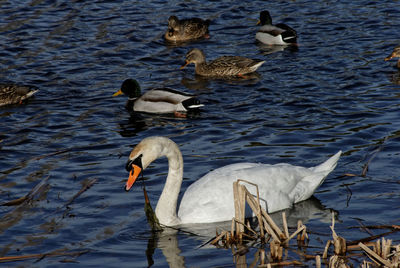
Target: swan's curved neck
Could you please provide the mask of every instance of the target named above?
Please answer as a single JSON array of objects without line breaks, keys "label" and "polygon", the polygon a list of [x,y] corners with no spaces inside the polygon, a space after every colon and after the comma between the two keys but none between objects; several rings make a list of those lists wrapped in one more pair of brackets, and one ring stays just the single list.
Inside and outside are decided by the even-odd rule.
[{"label": "swan's curved neck", "polygon": [[177,145],[173,142],[169,140],[163,140],[160,152],[159,157],[166,156],[168,160],[169,168],[167,179],[160,197],[157,204],[155,212],[158,219],[160,223],[169,226],[180,224],[180,220],[177,216],[177,202],[182,182],[183,176],[183,160],[182,155]]}]

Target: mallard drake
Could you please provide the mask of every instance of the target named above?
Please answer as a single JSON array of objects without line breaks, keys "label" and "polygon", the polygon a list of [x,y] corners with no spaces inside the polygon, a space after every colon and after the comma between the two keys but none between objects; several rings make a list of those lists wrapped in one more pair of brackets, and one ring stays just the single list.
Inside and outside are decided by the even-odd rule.
[{"label": "mallard drake", "polygon": [[141,88],[138,82],[134,79],[126,79],[122,84],[121,89],[112,95],[117,96],[121,94],[126,94],[129,98],[126,107],[129,111],[143,112],[160,114],[167,113],[173,113],[177,116],[184,116],[181,112],[185,113],[189,111],[195,110],[203,106],[195,96],[168,88],[155,88],[148,91],[142,95],[141,92]]},{"label": "mallard drake", "polygon": [[[385,58],[385,61],[387,61],[391,59],[396,57],[400,57],[400,45],[396,46],[393,50],[393,52],[389,56]],[[397,68],[399,68],[400,70],[400,58],[397,63]]]},{"label": "mallard drake", "polygon": [[26,99],[30,97],[38,91],[37,87],[26,85],[20,85],[8,83],[6,84],[0,84],[0,106],[12,104],[16,104],[21,103]]},{"label": "mallard drake", "polygon": [[195,48],[186,53],[186,61],[184,65],[180,67],[182,69],[186,66],[191,63],[195,63],[195,70],[196,74],[204,76],[242,76],[246,74],[251,73],[257,70],[265,61],[250,59],[245,57],[237,56],[223,56],[216,59],[207,63],[204,53],[199,49]]},{"label": "mallard drake", "polygon": [[261,11],[260,14],[260,18],[258,24],[262,25],[256,34],[256,39],[261,42],[265,44],[272,45],[297,45],[297,35],[296,31],[287,25],[282,23],[277,24],[272,26],[272,19],[268,11]]},{"label": "mallard drake", "polygon": [[[314,192],[323,182],[330,172],[334,171],[341,154],[341,150],[321,164],[309,168],[282,163],[272,165],[268,164],[243,162],[230,164],[213,170],[197,180],[187,188],[180,202],[179,210],[177,211],[178,198],[183,178],[183,158],[180,150],[176,143],[165,137],[147,137],[140,142],[131,152],[126,166],[129,176],[125,186],[126,191],[130,190],[142,171],[149,167],[152,162],[161,157],[165,156],[168,160],[169,170],[164,187],[157,204],[155,212],[160,224],[171,226],[183,224],[206,223],[228,221],[235,217],[234,197],[232,185],[239,178],[258,185],[261,206],[270,213],[289,208],[294,204],[310,198]],[[254,195],[259,196],[254,186],[248,189]]]},{"label": "mallard drake", "polygon": [[168,20],[168,29],[164,36],[166,40],[174,42],[180,42],[193,40],[201,38],[209,38],[208,27],[210,22],[209,20],[203,20],[199,18],[195,18],[185,19],[180,20],[175,16],[170,16]]}]

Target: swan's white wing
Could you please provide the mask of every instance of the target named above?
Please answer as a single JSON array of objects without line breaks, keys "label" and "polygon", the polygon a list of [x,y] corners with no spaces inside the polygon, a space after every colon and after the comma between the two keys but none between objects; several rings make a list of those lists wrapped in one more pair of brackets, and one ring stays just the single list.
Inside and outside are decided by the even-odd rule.
[{"label": "swan's white wing", "polygon": [[[260,196],[262,206],[270,212],[277,211],[291,206],[294,200],[289,195],[296,185],[303,177],[311,175],[312,171],[306,168],[293,166],[286,164],[269,165],[267,164],[240,163],[223,167],[215,170],[209,173],[188,187],[181,201],[178,216],[183,223],[198,222],[211,222],[231,220],[234,215],[233,190],[233,182],[239,179],[247,180],[258,185]],[[255,187],[248,185],[247,187],[250,192],[255,195],[256,193]]]}]

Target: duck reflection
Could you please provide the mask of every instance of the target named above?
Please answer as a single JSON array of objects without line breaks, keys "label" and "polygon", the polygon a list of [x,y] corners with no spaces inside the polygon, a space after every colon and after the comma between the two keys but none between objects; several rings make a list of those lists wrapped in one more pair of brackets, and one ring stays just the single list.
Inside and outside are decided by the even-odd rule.
[{"label": "duck reflection", "polygon": [[[192,235],[201,242],[202,246],[198,248],[213,248],[215,247],[207,243],[215,236],[215,230],[231,230],[231,222],[222,222],[206,224],[193,224],[182,226],[178,229],[172,228],[164,228],[164,232],[152,232],[152,236],[148,241],[148,247],[146,251],[149,267],[154,263],[152,256],[156,248],[160,249],[170,267],[186,267],[184,257],[180,255],[181,253],[178,242],[178,234],[183,232]],[[289,227],[297,227],[297,223],[300,219],[304,224],[312,220],[318,220],[325,223],[331,223],[332,211],[337,219],[338,213],[329,208],[325,208],[317,198],[313,197],[312,198],[296,204],[291,208],[285,210],[287,221]],[[277,212],[270,215],[277,224],[282,228],[282,212]],[[236,262],[237,266],[240,262]]]},{"label": "duck reflection", "polygon": [[254,72],[241,76],[219,77],[205,77],[200,75],[194,74],[193,78],[183,77],[181,81],[181,84],[187,88],[191,90],[210,90],[208,87],[210,83],[210,80],[222,81],[229,84],[243,84],[248,85],[255,84],[259,82],[261,78],[261,76],[258,72]]},{"label": "duck reflection", "polygon": [[262,53],[263,55],[267,55],[286,50],[293,52],[299,51],[298,46],[291,46],[273,45],[269,45],[258,42],[256,42],[257,45],[259,49]]},{"label": "duck reflection", "polygon": [[170,125],[174,125],[178,127],[182,127],[184,122],[188,119],[192,119],[197,118],[201,116],[201,110],[195,110],[189,111],[185,114],[185,117],[178,117],[174,114],[151,114],[135,112],[130,112],[130,118],[119,123],[119,132],[122,137],[132,137],[137,136],[138,133],[146,130],[153,127]]},{"label": "duck reflection", "polygon": [[396,70],[396,71],[389,75],[389,81],[396,85],[400,85],[400,70]]}]

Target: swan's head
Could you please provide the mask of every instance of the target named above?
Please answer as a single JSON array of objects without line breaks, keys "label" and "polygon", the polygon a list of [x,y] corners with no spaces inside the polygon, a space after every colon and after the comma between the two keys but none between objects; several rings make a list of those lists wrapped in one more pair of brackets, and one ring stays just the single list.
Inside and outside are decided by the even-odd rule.
[{"label": "swan's head", "polygon": [[129,177],[124,189],[128,192],[144,169],[146,169],[149,164],[159,157],[160,153],[162,150],[161,145],[159,141],[163,137],[149,137],[144,139],[138,144],[135,147],[131,152],[128,161],[126,165],[126,169],[129,173]]}]

